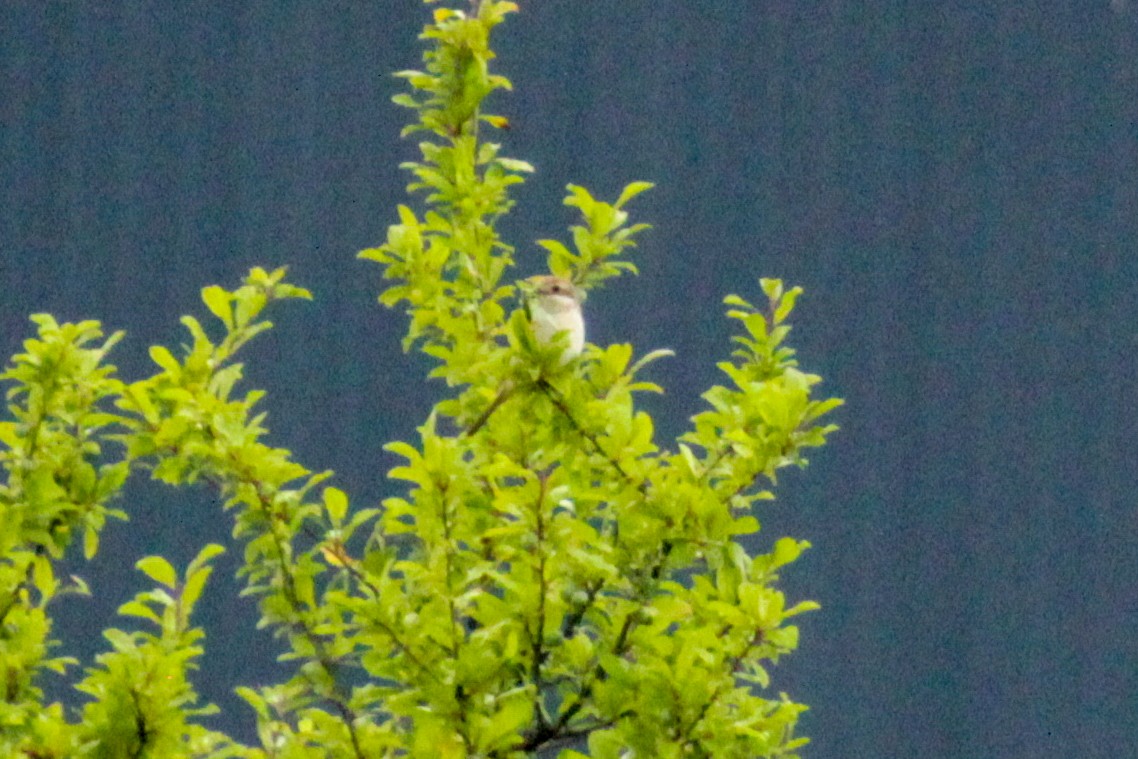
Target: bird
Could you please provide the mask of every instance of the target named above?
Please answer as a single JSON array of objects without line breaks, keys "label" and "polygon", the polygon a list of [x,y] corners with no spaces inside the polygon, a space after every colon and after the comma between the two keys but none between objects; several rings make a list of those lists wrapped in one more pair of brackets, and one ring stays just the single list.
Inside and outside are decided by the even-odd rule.
[{"label": "bird", "polygon": [[[566,278],[554,275],[539,275],[525,280],[523,291],[527,291],[526,308],[533,337],[539,346],[547,348],[556,344],[560,336],[564,335],[559,363],[562,367],[581,355],[585,341],[585,324],[581,305],[584,299],[584,293]],[[498,408],[512,395],[517,386],[508,379],[500,388],[496,398],[466,431],[467,437],[475,434]]]},{"label": "bird", "polygon": [[546,347],[552,345],[557,334],[566,332],[567,342],[559,361],[563,366],[578,356],[583,350],[585,339],[585,325],[581,305],[585,295],[567,279],[552,275],[541,275],[526,280],[531,285],[533,294],[528,300],[530,321],[537,344]]}]

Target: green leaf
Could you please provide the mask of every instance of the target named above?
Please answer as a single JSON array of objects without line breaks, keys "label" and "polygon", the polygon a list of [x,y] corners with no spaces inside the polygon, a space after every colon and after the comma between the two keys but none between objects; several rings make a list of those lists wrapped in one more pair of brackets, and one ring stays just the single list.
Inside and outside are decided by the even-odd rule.
[{"label": "green leaf", "polygon": [[745,310],[742,313],[754,311],[754,307],[749,302],[738,296],[733,294],[728,294],[723,300],[723,304],[730,306],[734,306]]},{"label": "green leaf", "polygon": [[523,690],[512,698],[506,697],[504,703],[482,728],[479,744],[485,749],[505,748],[513,746],[521,740],[519,733],[533,718],[532,701]]},{"label": "green leaf", "polygon": [[782,281],[777,279],[764,278],[760,280],[760,287],[769,300],[776,303],[781,297],[783,292],[783,285]]},{"label": "green leaf", "polygon": [[814,601],[803,601],[785,610],[783,617],[786,618],[807,612],[819,610],[822,608],[820,604]]},{"label": "green leaf", "polygon": [[223,322],[227,328],[233,328],[233,315],[231,302],[232,298],[230,294],[219,286],[214,285],[203,288],[201,295],[203,301],[209,310]]},{"label": "green leaf", "polygon": [[225,548],[219,544],[211,543],[204,546],[190,563],[187,569],[187,573],[191,573],[196,572],[199,568],[204,566],[215,557],[225,553]]},{"label": "green leaf", "polygon": [[671,357],[675,356],[675,352],[669,349],[657,349],[650,352],[638,360],[631,368],[627,374],[634,375],[640,371],[643,367],[662,358]]},{"label": "green leaf", "polygon": [[88,525],[84,531],[84,541],[83,548],[84,558],[89,561],[96,555],[99,543],[99,531]]},{"label": "green leaf", "polygon": [[185,585],[181,593],[181,600],[186,609],[192,609],[203,592],[206,583],[212,572],[212,567],[205,566],[189,572],[188,571]]},{"label": "green leaf", "polygon": [[798,297],[803,291],[801,287],[794,287],[783,295],[780,300],[774,314],[774,323],[781,324],[792,311]]},{"label": "green leaf", "polygon": [[580,209],[583,215],[587,217],[591,214],[596,202],[586,188],[577,185],[569,184],[566,188],[570,194],[564,199],[564,204],[568,206],[574,206]]},{"label": "green leaf", "polygon": [[324,489],[323,496],[325,507],[333,525],[339,527],[343,522],[348,510],[348,499],[346,494],[341,490],[337,488],[329,486]]},{"label": "green leaf", "polygon": [[32,566],[32,577],[33,583],[40,595],[43,602],[45,602],[53,597],[58,586],[51,561],[45,556],[35,556]]},{"label": "green leaf", "polygon": [[181,369],[181,365],[165,346],[150,346],[149,352],[152,360],[172,376],[176,377],[180,376]]},{"label": "green leaf", "polygon": [[624,188],[614,206],[620,208],[636,196],[654,187],[653,183],[642,181],[637,181],[629,184]]},{"label": "green leaf", "polygon": [[520,160],[500,157],[495,159],[498,164],[511,171],[522,173],[531,173],[536,170],[530,163]]},{"label": "green leaf", "polygon": [[132,600],[121,605],[117,610],[118,614],[125,616],[133,616],[143,618],[153,622],[160,626],[162,622],[161,617],[149,606],[138,600]]},{"label": "green leaf", "polygon": [[160,556],[152,555],[138,561],[135,566],[154,581],[169,588],[174,588],[177,583],[177,574],[173,567],[167,560]]},{"label": "green leaf", "polygon": [[777,540],[771,555],[773,569],[790,563],[796,560],[811,544],[807,541],[800,541],[785,537]]}]

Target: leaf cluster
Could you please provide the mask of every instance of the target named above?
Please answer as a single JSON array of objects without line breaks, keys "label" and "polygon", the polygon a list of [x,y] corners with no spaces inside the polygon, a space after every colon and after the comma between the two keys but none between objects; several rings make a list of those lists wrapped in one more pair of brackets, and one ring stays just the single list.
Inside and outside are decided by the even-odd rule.
[{"label": "leaf cluster", "polygon": [[[797,629],[786,620],[815,604],[788,604],[774,585],[778,568],[794,560],[808,543],[782,538],[766,556],[749,556],[738,537],[758,531],[755,502],[771,498],[778,468],[805,464],[804,450],[822,444],[834,427],[817,421],[841,402],[811,398],[819,378],[799,370],[787,339],[787,319],[801,290],[763,279],[763,306],[730,295],[728,315],[744,328],[732,359],[719,364],[731,383],[706,392],[707,405],[671,452],[656,445],[652,418],[635,406],[634,395],[661,390],[638,374],[669,351],[653,351],[636,360],[631,345],[593,346],[569,367],[534,343],[523,308],[509,308],[525,287],[503,282],[516,250],[498,239],[489,221],[509,211],[510,200],[483,203],[496,188],[469,141],[476,140],[480,110],[459,97],[449,106],[401,95],[397,102],[419,110],[420,122],[407,132],[434,135],[419,147],[427,165],[411,164],[411,193],[425,193],[426,212],[403,207],[384,244],[360,255],[381,264],[392,283],[379,298],[387,306],[402,306],[412,324],[404,347],[416,347],[438,360],[431,374],[455,388],[420,429],[420,440],[389,445],[405,462],[389,474],[410,484],[409,494],[388,498],[363,562],[381,554],[385,628],[401,644],[371,677],[407,681],[407,665],[422,670],[399,696],[414,705],[400,719],[414,737],[461,755],[507,756],[585,741],[593,755],[782,756],[801,743],[792,733],[801,705],[762,693],[769,685],[768,665],[797,646]],[[572,184],[565,202],[581,215],[567,242],[542,239],[548,270],[589,291],[636,267],[627,257],[647,225],[630,223],[626,204],[652,185],[636,181],[611,204]],[[426,35],[439,46],[426,60],[462,60],[481,73],[481,32],[465,39],[460,31],[474,18],[449,10],[435,15],[442,32]],[[514,393],[473,435],[463,433],[505,386]],[[433,94],[453,91],[417,71],[410,84]],[[469,119],[463,126],[437,129],[438,111]],[[486,94],[508,84],[495,79],[467,89]],[[423,180],[445,175],[446,186]]]},{"label": "leaf cluster", "polygon": [[[789,602],[776,586],[779,574],[809,543],[782,537],[754,556],[739,540],[760,530],[756,507],[770,499],[780,468],[805,465],[805,454],[836,428],[820,420],[841,401],[813,397],[819,378],[800,369],[786,338],[799,289],[761,279],[762,303],[729,295],[727,315],[741,327],[734,352],[719,365],[728,381],[709,389],[687,432],[670,446],[658,444],[653,419],[635,403],[640,393],[664,391],[645,376],[666,349],[637,355],[631,345],[590,346],[573,362],[534,340],[525,311],[526,284],[510,280],[517,249],[499,237],[496,222],[513,207],[510,193],[532,169],[480,135],[509,121],[484,112],[485,98],[511,84],[491,70],[490,32],[518,7],[508,1],[480,0],[463,9],[439,7],[425,30],[424,70],[400,72],[412,91],[394,98],[416,116],[404,134],[420,136],[419,159],[405,164],[421,208],[402,205],[382,244],[359,255],[381,265],[388,285],[378,299],[409,316],[404,348],[425,352],[446,389],[414,440],[390,443],[396,492],[374,508],[355,508],[346,493],[267,442],[259,391],[241,391],[240,348],[271,326],[264,313],[275,301],[311,297],[279,271],[253,270],[239,288],[206,287],[201,294],[212,321],[185,316],[186,345],[151,348],[154,374],[132,382],[120,380],[105,358],[122,334],[105,337],[96,321],[65,325],[37,314],[37,332],[4,372],[10,418],[0,425],[0,684],[0,755],[19,757],[454,757],[795,756],[800,704],[772,688],[771,666],[798,646],[794,617],[817,604]],[[200,724],[214,709],[200,702],[190,677],[203,650],[203,632],[189,622],[220,546],[206,546],[182,575],[162,557],[144,557],[137,566],[154,584],[119,609],[143,628],[104,631],[107,646],[75,685],[87,700],[80,710],[43,702],[42,677],[69,673],[76,660],[52,655],[50,603],[87,589],[80,579],[58,580],[55,565],[82,533],[84,555],[94,557],[105,520],[128,515],[110,504],[134,471],[175,486],[207,484],[221,495],[243,553],[241,576],[294,671],[282,684],[237,688],[256,716],[260,746],[243,746]],[[652,185],[634,181],[611,203],[571,184],[564,204],[579,216],[564,240],[538,239],[547,270],[590,292],[638,269],[630,257],[647,225],[631,222],[627,205]]]}]

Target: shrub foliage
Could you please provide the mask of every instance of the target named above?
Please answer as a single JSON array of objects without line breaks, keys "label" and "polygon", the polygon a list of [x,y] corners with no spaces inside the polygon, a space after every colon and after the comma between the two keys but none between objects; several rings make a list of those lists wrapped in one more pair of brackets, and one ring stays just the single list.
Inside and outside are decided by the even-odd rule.
[{"label": "shrub foliage", "polygon": [[[0,423],[0,698],[0,755],[19,757],[508,757],[536,755],[572,757],[791,756],[805,740],[793,734],[801,705],[771,689],[770,665],[798,644],[792,617],[817,605],[788,603],[776,586],[778,572],[808,546],[782,537],[764,554],[750,555],[739,539],[760,529],[755,509],[770,498],[778,469],[805,463],[804,450],[822,444],[834,427],[818,421],[840,401],[812,397],[819,378],[797,368],[786,321],[801,290],[761,279],[757,303],[732,294],[724,302],[738,329],[734,351],[719,365],[727,380],[709,389],[688,430],[670,447],[658,446],[651,416],[636,407],[636,395],[661,390],[642,375],[663,350],[638,356],[630,345],[592,346],[568,364],[530,334],[519,285],[510,279],[516,250],[499,237],[495,222],[512,207],[511,191],[533,169],[485,138],[509,125],[483,109],[486,97],[511,83],[491,70],[490,32],[517,8],[511,2],[484,0],[461,9],[439,6],[424,32],[424,70],[400,72],[410,90],[394,99],[415,117],[404,133],[421,137],[419,160],[405,164],[419,208],[402,205],[384,243],[359,255],[382,266],[387,285],[378,300],[410,317],[404,347],[431,355],[442,396],[414,439],[386,446],[401,461],[388,474],[404,487],[377,508],[353,508],[347,494],[266,442],[258,391],[239,391],[241,346],[270,326],[264,311],[279,300],[311,297],[277,271],[254,269],[238,289],[204,288],[210,329],[186,315],[189,344],[179,351],[154,346],[155,374],[133,382],[120,379],[106,357],[122,333],[105,337],[97,321],[63,325],[44,313],[31,317],[38,330],[4,372],[10,418]],[[76,676],[77,662],[52,650],[50,607],[88,589],[79,579],[57,577],[57,561],[78,545],[92,559],[105,521],[128,515],[111,505],[133,472],[177,486],[204,481],[221,492],[244,554],[243,580],[295,669],[287,683],[238,689],[256,716],[260,746],[246,747],[205,726],[214,707],[200,703],[190,678],[205,635],[189,621],[221,546],[207,545],[183,573],[155,555],[137,564],[154,586],[120,606],[129,628],[104,631],[108,649]],[[565,201],[580,217],[565,240],[539,240],[550,270],[589,292],[637,269],[630,257],[646,225],[630,222],[627,206],[651,185],[634,181],[610,204],[571,184]],[[79,709],[44,703],[43,677],[73,677],[86,700]],[[466,430],[508,382],[515,392],[471,435]]]}]

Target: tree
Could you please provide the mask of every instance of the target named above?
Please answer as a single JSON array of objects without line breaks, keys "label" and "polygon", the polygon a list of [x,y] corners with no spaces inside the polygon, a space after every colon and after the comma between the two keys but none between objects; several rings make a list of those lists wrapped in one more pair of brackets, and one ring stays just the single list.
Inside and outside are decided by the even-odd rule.
[{"label": "tree", "polygon": [[[379,299],[411,317],[404,347],[431,355],[448,390],[419,429],[419,440],[388,445],[404,462],[388,473],[408,489],[377,508],[351,508],[347,494],[266,443],[258,390],[236,396],[241,345],[269,327],[263,310],[279,299],[311,297],[277,272],[254,269],[237,290],[206,287],[202,298],[222,336],[214,339],[195,317],[182,318],[192,342],[180,355],[158,345],[150,350],[158,372],[135,382],[121,381],[105,358],[122,334],[105,338],[98,323],[60,324],[46,314],[32,317],[39,330],[4,373],[12,419],[0,423],[6,483],[0,491],[0,745],[6,757],[432,757],[583,756],[791,756],[806,740],[793,735],[801,705],[770,691],[768,665],[797,646],[797,629],[787,620],[817,604],[789,605],[775,586],[779,568],[795,560],[809,544],[783,537],[762,555],[750,556],[738,539],[759,529],[755,506],[770,499],[779,468],[805,464],[803,453],[836,429],[818,420],[841,401],[811,397],[819,378],[799,370],[786,338],[799,289],[762,279],[760,306],[733,294],[724,300],[741,331],[730,359],[718,364],[730,381],[703,394],[708,406],[670,449],[657,446],[651,417],[635,407],[636,394],[661,390],[640,376],[662,350],[635,357],[631,345],[590,346],[573,362],[534,340],[511,273],[514,250],[496,233],[495,222],[514,204],[508,192],[532,169],[482,136],[509,123],[482,110],[486,97],[511,83],[490,71],[490,32],[517,7],[501,0],[481,0],[464,10],[438,7],[425,31],[425,70],[401,72],[412,91],[394,99],[416,115],[406,134],[422,134],[421,160],[406,164],[426,209],[401,206],[384,244],[359,255],[382,265],[391,284]],[[205,481],[222,492],[244,548],[244,582],[296,668],[285,684],[238,690],[256,713],[261,747],[244,747],[196,721],[214,708],[200,703],[189,678],[204,635],[188,621],[221,546],[205,546],[182,576],[161,556],[143,559],[138,567],[156,584],[119,609],[147,629],[105,631],[109,646],[75,686],[90,698],[79,714],[45,703],[37,682],[49,671],[68,675],[74,659],[51,656],[49,604],[87,587],[57,579],[54,566],[81,531],[85,556],[94,557],[105,520],[127,516],[110,505],[132,471],[176,485]],[[565,202],[581,215],[567,242],[541,239],[549,270],[591,291],[637,268],[628,258],[646,224],[630,224],[626,206],[651,185],[634,181],[611,204],[572,184]],[[514,391],[475,432],[469,428],[507,384]]]}]

